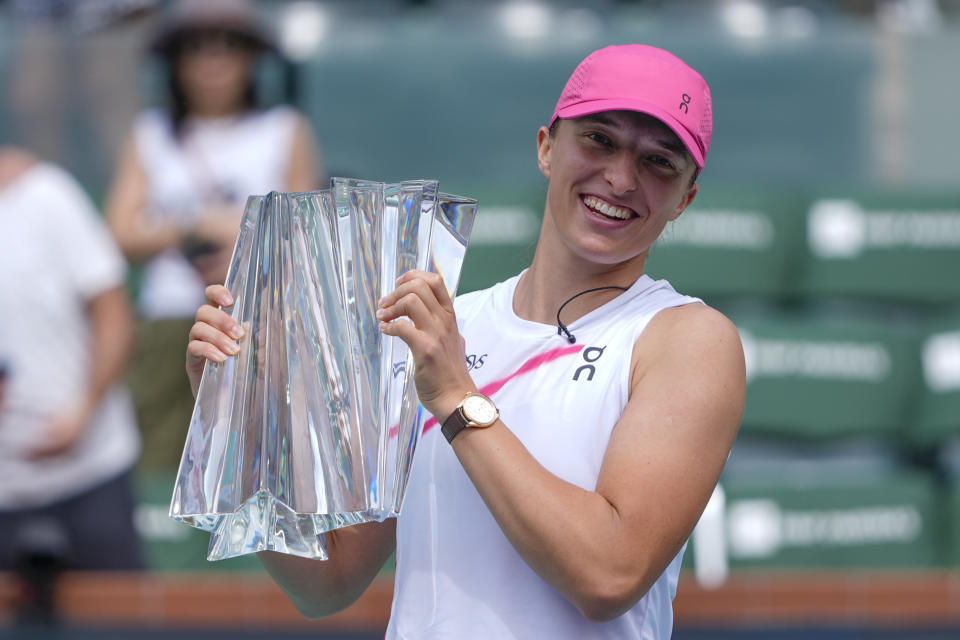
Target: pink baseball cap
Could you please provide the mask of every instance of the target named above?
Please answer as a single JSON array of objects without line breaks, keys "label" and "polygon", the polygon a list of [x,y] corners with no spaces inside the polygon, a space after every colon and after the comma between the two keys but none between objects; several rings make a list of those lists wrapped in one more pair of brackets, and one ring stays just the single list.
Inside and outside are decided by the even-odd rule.
[{"label": "pink baseball cap", "polygon": [[712,103],[709,87],[700,74],[673,54],[652,46],[635,44],[606,47],[593,52],[578,65],[563,90],[550,121],[551,126],[558,118],[574,118],[604,111],[625,110],[644,113],[659,119],[679,137],[699,168],[703,168],[712,137]]}]

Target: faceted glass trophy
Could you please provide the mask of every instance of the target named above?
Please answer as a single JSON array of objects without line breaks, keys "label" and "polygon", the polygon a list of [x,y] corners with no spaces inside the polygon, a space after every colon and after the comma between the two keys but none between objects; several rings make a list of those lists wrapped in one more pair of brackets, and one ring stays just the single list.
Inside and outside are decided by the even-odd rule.
[{"label": "faceted glass trophy", "polygon": [[380,333],[375,315],[378,300],[394,288],[396,278],[410,268],[441,273],[451,297],[456,289],[477,205],[475,200],[439,193],[435,180],[390,183],[334,178],[330,190],[249,198],[225,285],[236,299],[229,313],[246,329],[239,354],[222,364],[208,362],[201,382],[171,502],[170,517],[210,532],[210,561],[265,550],[325,560],[324,532],[362,522],[379,521],[399,515],[414,452],[422,430],[423,417],[413,382],[414,359],[403,341]]}]

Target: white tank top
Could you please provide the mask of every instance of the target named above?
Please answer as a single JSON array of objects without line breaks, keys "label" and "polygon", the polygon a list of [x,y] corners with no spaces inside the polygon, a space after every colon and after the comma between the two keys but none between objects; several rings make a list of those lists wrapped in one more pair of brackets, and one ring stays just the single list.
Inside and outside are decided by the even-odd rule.
[{"label": "white tank top", "polygon": [[[248,195],[266,195],[270,190],[285,191],[292,145],[297,121],[296,113],[291,107],[279,106],[263,111],[222,118],[187,119],[181,140],[174,137],[170,117],[158,110],[149,110],[140,115],[135,123],[133,133],[137,152],[147,178],[147,210],[151,216],[185,229],[194,224],[205,207],[215,204],[236,205],[238,222]],[[177,250],[169,250],[150,260],[145,267],[139,299],[140,311],[148,318],[191,317],[203,300],[203,283],[187,260]]]},{"label": "white tank top", "polygon": [[[683,550],[636,606],[620,617],[607,623],[592,623],[523,561],[500,529],[437,426],[436,420],[428,417],[415,458],[398,527],[397,567],[393,606],[387,639],[534,639],[667,639],[672,634],[672,608]],[[519,319],[513,311],[513,297],[519,275],[490,289],[458,297],[455,303],[460,331],[465,338],[468,366],[479,389],[494,398],[503,420],[535,458],[553,474],[584,489],[594,490],[611,432],[627,405],[632,347],[652,317],[662,309],[700,301],[677,293],[668,282],[644,275],[625,293],[568,325],[577,342],[571,345],[553,326]]]}]

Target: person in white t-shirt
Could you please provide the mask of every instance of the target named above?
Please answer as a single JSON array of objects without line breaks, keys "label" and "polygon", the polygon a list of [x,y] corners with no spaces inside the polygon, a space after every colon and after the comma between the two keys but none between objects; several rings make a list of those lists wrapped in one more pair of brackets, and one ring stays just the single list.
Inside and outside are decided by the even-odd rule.
[{"label": "person in white t-shirt", "polygon": [[139,538],[134,528],[131,474],[141,448],[130,399],[121,382],[133,344],[133,314],[125,286],[126,265],[107,228],[78,184],[62,169],[37,161],[17,149],[0,148],[0,361],[4,369],[4,389],[0,407],[0,571],[12,570],[36,541],[23,532],[36,525],[55,528],[65,543],[58,551],[69,568],[81,569],[135,569],[143,567]]},{"label": "person in white t-shirt", "polygon": [[[319,562],[263,551],[260,560],[305,616],[320,617],[338,611],[358,598],[394,549],[397,553],[396,583],[388,638],[670,638],[672,607],[683,549],[719,478],[742,417],[746,384],[743,355],[736,327],[722,314],[643,273],[648,252],[665,227],[695,199],[712,132],[710,92],[702,76],[671,53],[641,44],[598,49],[579,64],[563,91],[550,121],[537,132],[539,168],[549,181],[541,232],[532,265],[514,279],[451,301],[439,276],[411,270],[378,305],[382,332],[407,342],[416,360],[415,382],[421,403],[430,416],[417,449],[402,513],[397,520],[349,527],[327,534],[329,561]],[[231,292],[216,284],[207,289],[208,304],[200,308],[187,350],[187,370],[195,389],[206,359],[220,363],[236,352],[240,327],[215,305],[231,305]]]}]

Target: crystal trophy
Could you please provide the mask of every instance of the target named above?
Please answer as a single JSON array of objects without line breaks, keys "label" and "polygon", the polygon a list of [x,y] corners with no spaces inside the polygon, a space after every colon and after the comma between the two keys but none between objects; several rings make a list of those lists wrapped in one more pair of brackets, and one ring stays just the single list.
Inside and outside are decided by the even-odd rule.
[{"label": "crystal trophy", "polygon": [[405,342],[380,332],[375,314],[379,299],[394,288],[397,276],[413,268],[440,273],[451,297],[456,289],[477,206],[476,200],[438,192],[437,181],[379,182],[334,178],[328,190],[249,197],[225,284],[235,298],[229,313],[245,330],[239,354],[220,364],[208,362],[200,384],[169,511],[172,518],[210,532],[209,561],[267,550],[326,560],[324,533],[337,528],[399,515],[414,453],[424,422],[413,381],[414,362]]}]

